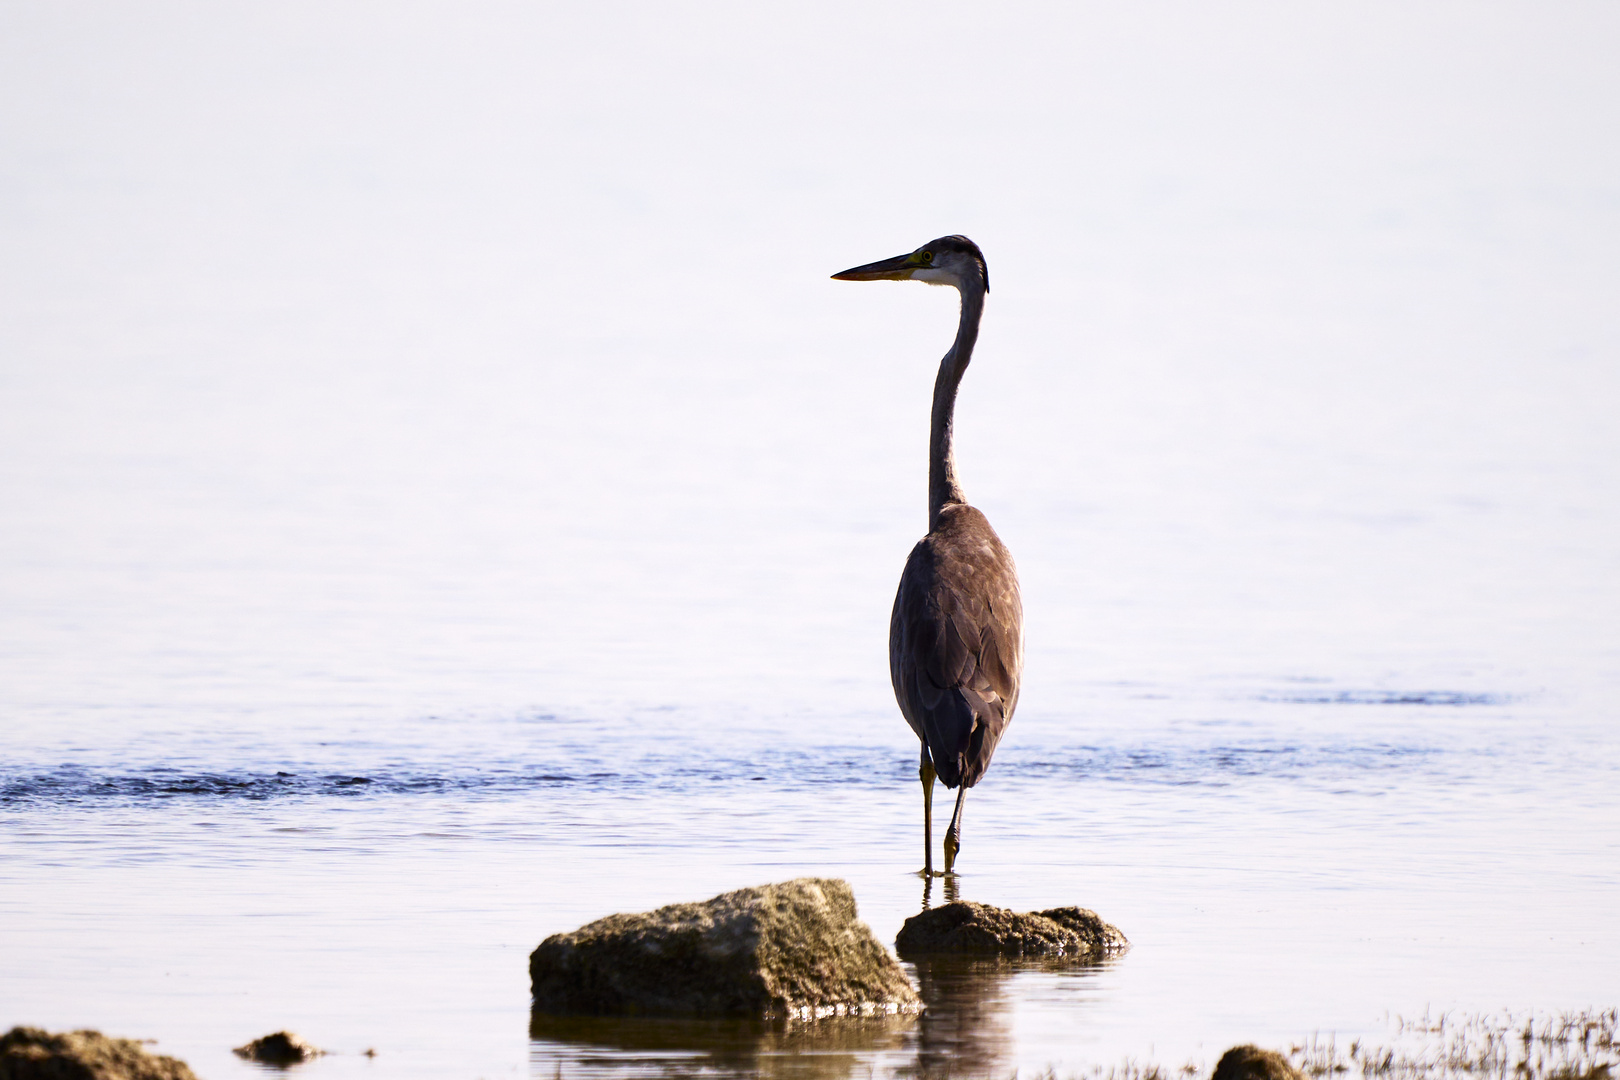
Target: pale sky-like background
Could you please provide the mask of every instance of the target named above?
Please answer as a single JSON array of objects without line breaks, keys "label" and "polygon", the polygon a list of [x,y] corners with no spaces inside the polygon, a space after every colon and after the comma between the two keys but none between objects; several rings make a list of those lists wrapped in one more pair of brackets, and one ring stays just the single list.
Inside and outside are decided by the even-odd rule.
[{"label": "pale sky-like background", "polygon": [[[1381,643],[1454,616],[1459,598],[1512,607],[1514,627],[1486,609],[1448,627],[1503,659],[1542,649],[1547,621],[1588,623],[1576,646],[1615,655],[1613,528],[1620,149],[1616,11],[1605,4],[1139,5],[11,5],[0,37],[5,531],[8,682],[86,678],[127,699],[124,665],[164,665],[202,697],[227,697],[239,663],[269,664],[290,695],[335,652],[383,698],[404,679],[434,704],[468,703],[457,672],[526,679],[541,662],[554,688],[590,696],[610,668],[633,696],[658,698],[670,678],[724,696],[740,674],[726,657],[787,672],[812,663],[882,703],[881,617],[903,549],[920,532],[926,387],[955,310],[947,292],[828,283],[830,272],[960,230],[986,248],[995,291],[960,425],[965,482],[1021,557],[1029,596],[1034,685],[1120,642],[1119,606],[1158,605],[1114,675],[1226,665],[1219,640],[1250,633],[1309,669],[1311,625],[1366,623],[1344,643],[1378,667]],[[696,597],[717,613],[700,642],[662,633]],[[1377,522],[1425,521],[1424,554]],[[851,650],[804,625],[864,625]],[[72,582],[26,569],[72,552]],[[1233,598],[1244,600],[1267,629],[1228,625]],[[101,653],[93,674],[57,658],[88,647]],[[145,614],[75,620],[71,611],[109,606]],[[1325,550],[1310,530],[1340,520]]]}]

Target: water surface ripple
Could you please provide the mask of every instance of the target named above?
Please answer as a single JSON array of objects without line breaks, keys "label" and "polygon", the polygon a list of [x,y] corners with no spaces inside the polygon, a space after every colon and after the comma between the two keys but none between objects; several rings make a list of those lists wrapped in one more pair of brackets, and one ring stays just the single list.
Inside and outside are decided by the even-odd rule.
[{"label": "water surface ripple", "polygon": [[[634,790],[653,786],[671,795],[702,785],[767,782],[773,787],[889,787],[915,781],[915,764],[886,748],[832,746],[797,752],[782,749],[745,760],[706,757],[699,763],[659,754],[619,763],[619,770],[560,769],[557,764],[435,769],[395,765],[340,772],[188,771],[164,765],[124,772],[70,765],[47,771],[21,773],[0,769],[0,806],[122,804],[135,806],[175,799],[211,800],[342,799],[445,795],[499,799],[545,789]],[[992,765],[997,784],[1099,782],[1156,785],[1228,785],[1241,778],[1283,778],[1299,784],[1395,782],[1390,773],[1420,774],[1462,768],[1454,759],[1468,754],[1430,744],[1353,744],[1241,746],[1219,744],[1203,748],[1071,746],[1055,754],[1013,747]]]}]

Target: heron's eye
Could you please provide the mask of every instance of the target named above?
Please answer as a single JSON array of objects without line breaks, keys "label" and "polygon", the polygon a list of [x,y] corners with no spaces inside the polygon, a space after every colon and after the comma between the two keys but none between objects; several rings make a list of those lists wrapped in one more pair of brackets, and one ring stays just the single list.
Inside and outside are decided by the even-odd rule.
[{"label": "heron's eye", "polygon": [[918,263],[925,266],[931,264],[933,256],[931,251],[918,252],[915,258]]}]

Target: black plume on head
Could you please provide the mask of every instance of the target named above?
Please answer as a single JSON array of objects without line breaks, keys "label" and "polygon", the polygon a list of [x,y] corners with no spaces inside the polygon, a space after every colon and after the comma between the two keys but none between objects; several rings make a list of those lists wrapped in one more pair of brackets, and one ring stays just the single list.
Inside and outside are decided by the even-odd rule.
[{"label": "black plume on head", "polygon": [[967,254],[974,258],[979,265],[985,285],[985,292],[989,291],[987,263],[979,247],[970,239],[958,233],[935,240],[928,246],[937,251],[953,251]]}]

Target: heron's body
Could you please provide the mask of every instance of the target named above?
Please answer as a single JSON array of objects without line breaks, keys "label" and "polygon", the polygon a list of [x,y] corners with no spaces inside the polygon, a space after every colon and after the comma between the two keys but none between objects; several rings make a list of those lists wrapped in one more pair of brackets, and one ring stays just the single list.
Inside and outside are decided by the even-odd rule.
[{"label": "heron's body", "polygon": [[913,548],[902,574],[890,624],[890,675],[902,714],[918,737],[935,772],[948,788],[972,787],[982,778],[1016,707],[1021,663],[1021,602],[1012,558],[982,513],[967,504],[950,504],[942,509],[937,526]]},{"label": "heron's body", "polygon": [[982,513],[968,504],[956,479],[952,446],[955,397],[975,345],[988,282],[982,253],[963,236],[942,237],[911,254],[842,272],[834,277],[855,280],[914,278],[958,288],[963,305],[956,340],[939,365],[931,418],[929,485],[929,532],[912,550],[903,571],[890,624],[890,674],[900,710],[922,744],[920,772],[925,802],[925,874],[932,874],[931,797],[935,776],[959,793],[944,847],[946,872],[951,871],[959,845],[964,793],[982,778],[1016,708],[1022,663],[1022,608],[1013,559]]}]

